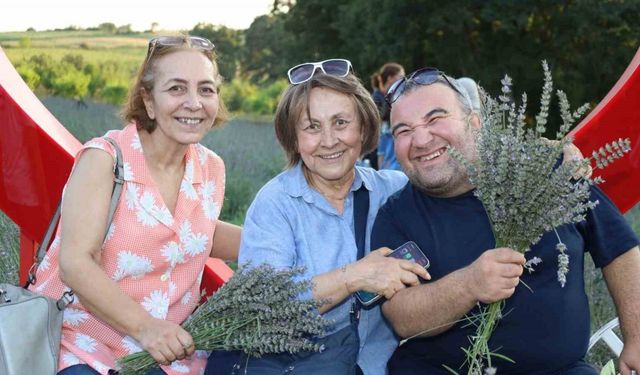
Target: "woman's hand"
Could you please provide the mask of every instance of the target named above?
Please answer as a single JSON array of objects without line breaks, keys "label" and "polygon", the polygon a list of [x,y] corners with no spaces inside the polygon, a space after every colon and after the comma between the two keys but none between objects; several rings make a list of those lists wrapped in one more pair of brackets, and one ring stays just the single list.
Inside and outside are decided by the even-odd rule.
[{"label": "woman's hand", "polygon": [[353,293],[360,290],[380,294],[389,300],[398,291],[408,286],[413,286],[421,284],[418,277],[429,280],[431,277],[427,271],[420,265],[414,262],[394,258],[385,256],[393,251],[385,247],[372,252],[357,262],[347,265],[344,270],[346,275],[346,284],[349,292]]},{"label": "woman's hand", "polygon": [[193,340],[190,334],[179,325],[168,321],[150,317],[140,329],[135,338],[148,353],[160,364],[165,365],[169,365],[176,360],[181,360],[191,355],[195,350]]}]

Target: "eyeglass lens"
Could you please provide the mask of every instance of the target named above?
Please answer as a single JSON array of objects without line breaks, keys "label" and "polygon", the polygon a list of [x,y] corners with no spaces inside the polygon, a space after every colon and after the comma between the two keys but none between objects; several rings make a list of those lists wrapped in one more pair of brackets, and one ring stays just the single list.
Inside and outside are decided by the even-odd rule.
[{"label": "eyeglass lens", "polygon": [[346,76],[349,71],[349,65],[347,61],[341,60],[329,60],[322,63],[322,67],[325,73],[327,74],[339,76]]},{"label": "eyeglass lens", "polygon": [[314,64],[304,64],[295,69],[290,72],[290,81],[294,84],[303,82],[309,79],[313,74],[316,68]]}]

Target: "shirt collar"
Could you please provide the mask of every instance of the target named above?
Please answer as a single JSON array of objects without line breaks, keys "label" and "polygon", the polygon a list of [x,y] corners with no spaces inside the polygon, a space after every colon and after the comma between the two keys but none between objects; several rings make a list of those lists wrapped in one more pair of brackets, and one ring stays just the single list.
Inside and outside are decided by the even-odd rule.
[{"label": "shirt collar", "polygon": [[[284,191],[292,197],[302,197],[307,203],[314,203],[314,193],[318,194],[307,182],[302,169],[302,161],[299,161],[295,166],[285,171],[282,176]],[[363,184],[367,190],[371,191],[373,186],[373,177],[372,172],[358,166],[356,166],[355,178],[352,184],[350,191],[357,191]]]},{"label": "shirt collar", "polygon": [[[130,123],[122,130],[119,141],[121,148],[123,159],[130,169],[132,173],[125,173],[125,180],[147,185],[151,185],[155,184],[148,173],[148,171],[136,125],[135,123]],[[185,170],[183,179],[193,184],[202,183],[202,165],[206,160],[206,150],[199,150],[196,144],[189,145],[185,154]]]}]

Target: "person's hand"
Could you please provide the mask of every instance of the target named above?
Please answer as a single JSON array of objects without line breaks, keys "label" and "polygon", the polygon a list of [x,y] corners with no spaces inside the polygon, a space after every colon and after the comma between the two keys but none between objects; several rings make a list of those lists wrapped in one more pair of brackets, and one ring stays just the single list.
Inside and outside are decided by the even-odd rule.
[{"label": "person's hand", "polygon": [[414,262],[389,257],[385,257],[393,251],[385,247],[372,252],[360,260],[347,266],[345,271],[347,274],[347,289],[352,293],[361,290],[380,294],[389,300],[397,291],[409,286],[420,285],[419,276],[427,280],[431,278],[427,271],[420,265]]},{"label": "person's hand", "polygon": [[619,358],[619,367],[621,375],[637,375],[640,368],[640,342],[637,340],[625,340],[624,347],[622,352]]},{"label": "person's hand", "polygon": [[515,292],[515,288],[519,282],[519,278],[523,271],[523,266],[526,262],[523,254],[509,248],[499,248],[486,251],[470,265],[463,269],[465,276],[465,282],[469,290],[475,299],[483,303],[491,303],[505,299],[509,297]]},{"label": "person's hand", "polygon": [[141,345],[159,364],[168,365],[173,361],[183,359],[191,355],[195,350],[191,335],[179,325],[168,321],[150,317],[141,328],[136,338]]},{"label": "person's hand", "polygon": [[[563,162],[569,161],[573,161],[583,159],[584,157],[580,150],[572,143],[566,145],[563,149]],[[593,170],[590,164],[585,167],[580,168],[576,170],[573,176],[575,179],[586,178],[592,177]]]}]

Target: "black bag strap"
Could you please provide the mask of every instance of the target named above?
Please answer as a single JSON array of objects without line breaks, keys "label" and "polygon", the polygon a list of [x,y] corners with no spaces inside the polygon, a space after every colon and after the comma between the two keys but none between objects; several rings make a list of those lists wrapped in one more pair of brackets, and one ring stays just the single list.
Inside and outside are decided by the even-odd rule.
[{"label": "black bag strap", "polygon": [[[105,240],[117,206],[122,190],[124,179],[124,170],[121,151],[116,141],[109,137],[104,136],[103,139],[107,140],[114,148],[116,152],[116,161],[114,169],[114,183],[108,215],[107,226],[103,240]],[[36,283],[36,272],[37,268],[44,258],[47,250],[50,245],[54,232],[60,217],[62,200],[61,199],[45,233],[44,237],[38,248],[35,261],[30,270],[25,288]]]},{"label": "black bag strap", "polygon": [[367,219],[369,208],[369,193],[363,183],[361,187],[354,192],[354,218],[355,238],[358,251],[357,254],[357,260],[364,258],[364,252],[366,236],[366,231]]},{"label": "black bag strap", "polygon": [[[360,188],[354,192],[354,206],[353,210],[354,218],[355,239],[357,247],[357,261],[364,257],[366,238],[366,229],[369,206],[369,192],[366,188],[363,182]],[[356,324],[359,320],[359,314],[362,307],[361,303],[356,298],[353,304],[351,313],[352,319]]]}]

